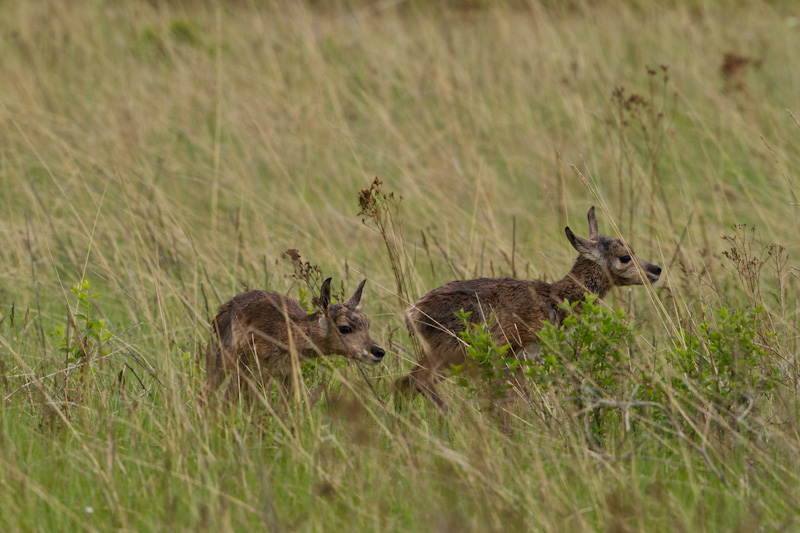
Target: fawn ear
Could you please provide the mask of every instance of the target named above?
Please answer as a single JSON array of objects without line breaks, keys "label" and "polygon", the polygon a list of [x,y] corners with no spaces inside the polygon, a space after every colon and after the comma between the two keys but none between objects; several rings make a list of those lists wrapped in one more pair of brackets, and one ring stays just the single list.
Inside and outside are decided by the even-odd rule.
[{"label": "fawn ear", "polygon": [[330,304],[331,299],[330,292],[331,279],[329,276],[323,283],[321,287],[319,299],[320,305],[322,311],[327,314]]},{"label": "fawn ear", "polygon": [[350,298],[344,302],[343,306],[344,305],[349,308],[354,309],[357,307],[360,301],[363,289],[366,282],[365,278],[359,285],[356,290]]},{"label": "fawn ear", "polygon": [[599,233],[597,220],[595,214],[595,209],[593,205],[589,210],[587,215],[589,226],[589,239],[594,240],[599,237]]},{"label": "fawn ear", "polygon": [[565,227],[565,232],[569,240],[572,245],[579,253],[589,255],[593,255],[594,248],[589,240],[576,236],[569,227]]}]

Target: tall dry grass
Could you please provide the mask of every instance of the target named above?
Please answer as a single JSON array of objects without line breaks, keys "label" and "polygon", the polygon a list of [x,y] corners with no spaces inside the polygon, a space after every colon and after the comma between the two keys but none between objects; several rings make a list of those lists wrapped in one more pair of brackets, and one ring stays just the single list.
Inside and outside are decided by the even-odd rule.
[{"label": "tall dry grass", "polygon": [[[3,214],[0,247],[0,523],[5,529],[413,530],[667,530],[792,529],[797,511],[797,338],[798,122],[798,23],[790,4],[703,2],[665,7],[623,1],[583,4],[279,3],[41,2],[4,3],[0,7],[0,199]],[[589,441],[577,413],[541,416],[520,403],[500,425],[463,388],[445,386],[455,411],[446,417],[420,399],[397,414],[390,406],[391,385],[416,357],[399,315],[405,302],[452,278],[509,275],[554,280],[564,274],[574,258],[562,227],[583,228],[588,206],[597,204],[602,233],[625,235],[641,256],[665,267],[664,281],[655,287],[616,291],[605,303],[630,312],[639,326],[633,366],[649,368],[702,323],[714,323],[716,310],[765,306],[782,374],[777,391],[737,427],[697,400],[701,414],[682,413],[674,395],[663,401],[691,426],[692,435],[668,433],[669,424],[617,426],[601,447]],[[364,300],[374,333],[389,349],[386,365],[366,375],[335,360],[308,371],[301,404],[283,408],[270,398],[229,412],[200,407],[209,316],[244,285],[300,294],[291,263],[280,256],[294,247],[346,292],[368,277]],[[377,175],[400,203],[388,235],[405,270],[401,296],[383,236],[359,218],[358,195]],[[734,224],[755,224],[758,244],[782,243],[789,259],[779,270],[769,261],[758,272],[758,293],[743,266],[725,256]],[[73,286],[85,277],[92,281],[92,318],[105,318],[106,344],[86,344],[93,363],[80,365],[58,349],[57,326],[73,345],[83,324]]]}]

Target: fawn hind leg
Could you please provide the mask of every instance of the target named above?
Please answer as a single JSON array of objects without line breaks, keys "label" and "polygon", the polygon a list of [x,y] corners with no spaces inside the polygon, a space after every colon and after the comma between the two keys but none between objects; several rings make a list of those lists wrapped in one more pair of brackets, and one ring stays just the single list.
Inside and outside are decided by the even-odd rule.
[{"label": "fawn hind leg", "polygon": [[238,387],[236,383],[238,376],[235,350],[218,345],[212,350],[210,346],[207,349],[206,372],[206,380],[204,386],[204,402],[208,405],[215,404],[219,399],[219,391],[223,384],[228,383],[222,397],[225,403],[237,402],[238,398]]},{"label": "fawn hind leg", "polygon": [[264,378],[258,366],[258,360],[251,356],[243,358],[241,354],[238,354],[237,360],[230,358],[226,360],[226,372],[229,376],[227,387],[224,394],[224,400],[227,405],[235,405],[241,400],[245,406],[251,406],[257,403],[259,396],[264,390]]},{"label": "fawn hind leg", "polygon": [[465,355],[459,346],[435,348],[420,359],[408,374],[396,382],[396,404],[400,404],[400,396],[422,394],[443,411],[447,411],[447,404],[436,390],[435,385],[445,377],[444,373],[450,366],[463,364],[465,360]]}]

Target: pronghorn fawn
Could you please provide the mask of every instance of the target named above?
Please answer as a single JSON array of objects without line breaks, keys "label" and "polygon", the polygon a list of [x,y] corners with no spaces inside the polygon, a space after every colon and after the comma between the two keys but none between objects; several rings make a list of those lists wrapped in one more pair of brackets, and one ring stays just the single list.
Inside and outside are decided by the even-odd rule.
[{"label": "pronghorn fawn", "polygon": [[330,288],[331,277],[323,282],[319,298],[320,309],[310,315],[293,299],[279,293],[253,289],[242,293],[221,305],[211,324],[216,346],[208,373],[208,385],[211,392],[219,388],[226,375],[232,376],[224,397],[230,401],[238,397],[240,389],[247,393],[257,384],[265,385],[272,379],[278,379],[287,390],[291,384],[292,373],[304,361],[323,355],[335,354],[372,364],[378,364],[386,352],[370,339],[368,319],[357,309],[366,280],[362,281],[352,296],[341,304],[331,304]]},{"label": "pronghorn fawn", "polygon": [[483,278],[450,282],[427,293],[406,311],[406,322],[410,333],[421,339],[425,353],[409,374],[397,382],[398,393],[423,393],[443,409],[447,406],[435,389],[435,384],[443,378],[443,371],[453,365],[462,365],[465,360],[465,351],[457,333],[465,327],[455,313],[462,309],[471,312],[470,320],[484,322],[492,313],[495,317],[491,332],[496,342],[501,345],[508,344],[519,357],[527,347],[535,348],[538,333],[545,320],[560,325],[568,312],[558,306],[566,300],[572,303],[583,300],[586,293],[594,294],[601,298],[613,287],[658,282],[661,272],[660,267],[636,257],[631,247],[615,237],[600,236],[593,206],[588,212],[589,239],[576,236],[569,227],[565,228],[567,238],[579,254],[571,270],[564,278],[551,284],[537,280],[519,280],[508,278]]}]

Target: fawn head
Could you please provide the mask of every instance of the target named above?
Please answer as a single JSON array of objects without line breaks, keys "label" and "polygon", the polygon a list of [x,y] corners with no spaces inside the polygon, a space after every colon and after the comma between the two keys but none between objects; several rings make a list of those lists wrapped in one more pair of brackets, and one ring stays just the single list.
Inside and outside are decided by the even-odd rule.
[{"label": "fawn head", "polygon": [[661,267],[648,262],[635,256],[631,246],[616,238],[599,235],[594,206],[588,212],[589,231],[589,238],[585,239],[577,236],[567,226],[564,231],[573,247],[579,252],[581,257],[588,259],[602,268],[607,274],[615,286],[638,285],[644,284],[645,279],[652,284],[660,280]]},{"label": "fawn head", "polygon": [[340,304],[332,304],[330,294],[331,278],[327,278],[322,284],[320,296],[321,314],[319,321],[320,328],[329,352],[372,364],[379,364],[385,354],[385,350],[372,341],[369,334],[369,323],[365,316],[357,309],[366,280],[362,281],[352,296]]}]

